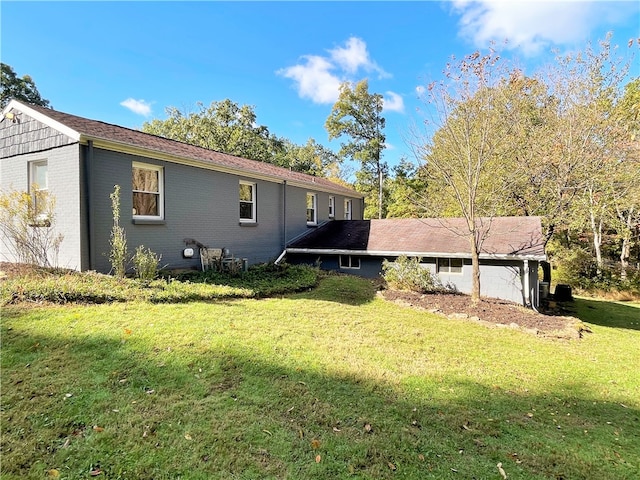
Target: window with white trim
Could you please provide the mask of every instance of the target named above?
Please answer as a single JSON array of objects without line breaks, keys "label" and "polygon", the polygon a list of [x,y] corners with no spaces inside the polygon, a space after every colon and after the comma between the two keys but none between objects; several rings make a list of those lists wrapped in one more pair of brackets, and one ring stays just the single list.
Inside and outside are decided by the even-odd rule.
[{"label": "window with white trim", "polygon": [[307,193],[306,198],[306,220],[308,225],[317,225],[317,194],[313,193]]},{"label": "window with white trim", "polygon": [[438,258],[437,265],[438,273],[446,273],[457,274],[462,273],[463,261],[461,258]]},{"label": "window with white trim", "polygon": [[163,168],[156,165],[151,165],[134,162],[132,166],[133,217],[135,219],[147,219],[156,220],[163,219],[163,205],[164,201],[163,196]]},{"label": "window with white trim", "polygon": [[328,214],[329,218],[334,218],[335,216],[335,196],[329,196],[329,207]]},{"label": "window with white trim", "polygon": [[361,267],[360,261],[360,257],[356,256],[346,255],[340,255],[340,268],[345,269],[360,269]]},{"label": "window with white trim", "polygon": [[352,218],[352,200],[350,199],[345,199],[344,202],[344,219],[347,220],[351,220]]},{"label": "window with white trim", "polygon": [[241,223],[256,223],[256,185],[257,184],[243,181],[239,181],[239,218]]},{"label": "window with white trim", "polygon": [[29,191],[32,198],[34,210],[34,216],[37,223],[48,221],[49,209],[48,176],[48,164],[47,160],[34,161],[29,163]]}]

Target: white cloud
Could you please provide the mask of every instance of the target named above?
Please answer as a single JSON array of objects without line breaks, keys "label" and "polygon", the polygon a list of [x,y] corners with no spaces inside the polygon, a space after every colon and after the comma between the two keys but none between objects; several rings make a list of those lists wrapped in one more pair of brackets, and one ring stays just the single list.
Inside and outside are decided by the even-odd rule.
[{"label": "white cloud", "polygon": [[296,65],[282,69],[276,72],[285,77],[293,79],[296,84],[299,96],[303,98],[309,98],[315,103],[334,103],[338,98],[341,79],[330,72],[335,68],[333,64],[323,57],[310,55],[304,57],[305,63]]},{"label": "white cloud", "polygon": [[354,81],[359,71],[376,72],[381,77],[391,76],[386,72],[371,59],[367,50],[366,44],[363,40],[356,37],[351,37],[341,46],[328,51],[328,56],[308,55],[303,56],[301,62],[296,65],[280,69],[276,73],[286,78],[292,79],[300,97],[310,99],[315,103],[326,104],[335,103],[338,98],[340,85],[346,81]]},{"label": "white cloud", "polygon": [[132,98],[128,98],[120,103],[120,105],[139,115],[147,117],[151,115],[151,103],[145,101],[141,99],[137,100]]},{"label": "white cloud", "polygon": [[338,47],[329,51],[331,59],[339,66],[349,74],[355,74],[361,68],[368,72],[373,71],[377,72],[382,77],[391,76],[370,59],[366,44],[363,40],[356,37],[352,37],[347,40],[345,47]]},{"label": "white cloud", "polygon": [[492,40],[500,43],[508,39],[507,48],[521,50],[527,55],[534,55],[553,45],[563,45],[584,42],[593,28],[604,21],[614,23],[624,19],[626,8],[620,8],[618,1],[612,9],[612,3],[591,1],[513,0],[453,0],[454,10],[461,15],[459,23],[461,35],[468,38],[478,47],[486,47]]},{"label": "white cloud", "polygon": [[403,97],[396,93],[387,90],[385,97],[383,99],[383,111],[393,111],[401,113],[404,113],[404,104]]}]

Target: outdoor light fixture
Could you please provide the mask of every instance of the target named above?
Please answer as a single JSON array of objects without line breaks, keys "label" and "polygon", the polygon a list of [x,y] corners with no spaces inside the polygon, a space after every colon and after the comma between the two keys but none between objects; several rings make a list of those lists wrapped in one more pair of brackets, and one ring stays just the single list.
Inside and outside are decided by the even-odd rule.
[{"label": "outdoor light fixture", "polygon": [[185,248],[183,251],[183,258],[193,258],[194,254],[194,249],[192,248]]}]

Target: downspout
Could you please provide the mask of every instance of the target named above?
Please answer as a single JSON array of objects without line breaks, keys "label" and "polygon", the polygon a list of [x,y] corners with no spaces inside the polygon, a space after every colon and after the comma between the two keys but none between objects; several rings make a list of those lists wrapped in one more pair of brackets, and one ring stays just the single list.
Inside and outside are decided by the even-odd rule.
[{"label": "downspout", "polygon": [[530,288],[529,267],[529,263],[527,259],[523,260],[524,286],[524,298],[525,306],[530,307],[532,306],[530,295]]},{"label": "downspout", "polygon": [[277,265],[282,261],[286,254],[287,234],[287,227],[286,229],[287,224],[286,220],[287,206],[287,181],[283,179],[283,211],[282,220],[283,230],[282,234],[283,242],[283,250],[274,263]]},{"label": "downspout", "polygon": [[95,236],[95,227],[93,219],[93,203],[92,199],[93,195],[93,180],[92,167],[94,159],[93,141],[89,139],[87,147],[87,156],[85,162],[85,178],[86,214],[86,219],[88,228],[87,239],[89,254],[89,270],[94,270],[96,265],[95,258],[95,244],[94,240]]}]

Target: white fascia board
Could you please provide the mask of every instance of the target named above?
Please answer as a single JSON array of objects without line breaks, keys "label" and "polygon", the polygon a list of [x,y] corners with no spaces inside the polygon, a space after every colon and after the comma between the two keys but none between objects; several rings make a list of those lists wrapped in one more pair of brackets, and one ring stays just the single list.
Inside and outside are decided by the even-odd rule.
[{"label": "white fascia board", "polygon": [[81,133],[43,114],[16,100],[11,100],[3,111],[3,118],[6,113],[12,109],[19,111],[40,122],[54,129],[76,141],[76,142],[81,140]]},{"label": "white fascia board", "polygon": [[354,195],[349,195],[345,192],[331,189],[311,183],[306,183],[288,180],[280,177],[258,173],[248,170],[230,167],[193,158],[170,154],[162,151],[138,147],[122,142],[117,142],[112,140],[82,135],[81,142],[86,143],[92,140],[94,147],[139,156],[190,166],[231,174],[248,178],[262,180],[282,184],[286,181],[287,185],[297,187],[333,193],[354,198],[358,198],[359,193],[354,191]]},{"label": "white fascia board", "polygon": [[[334,255],[353,255],[366,256],[395,257],[403,255],[409,257],[432,258],[471,258],[470,254],[458,253],[434,252],[418,252],[396,251],[349,250],[343,249],[320,249],[298,248],[287,248],[287,253],[313,254]],[[516,260],[520,261],[527,260],[542,261],[546,260],[546,256],[534,255],[510,255],[482,254],[478,257],[482,260]]]}]

